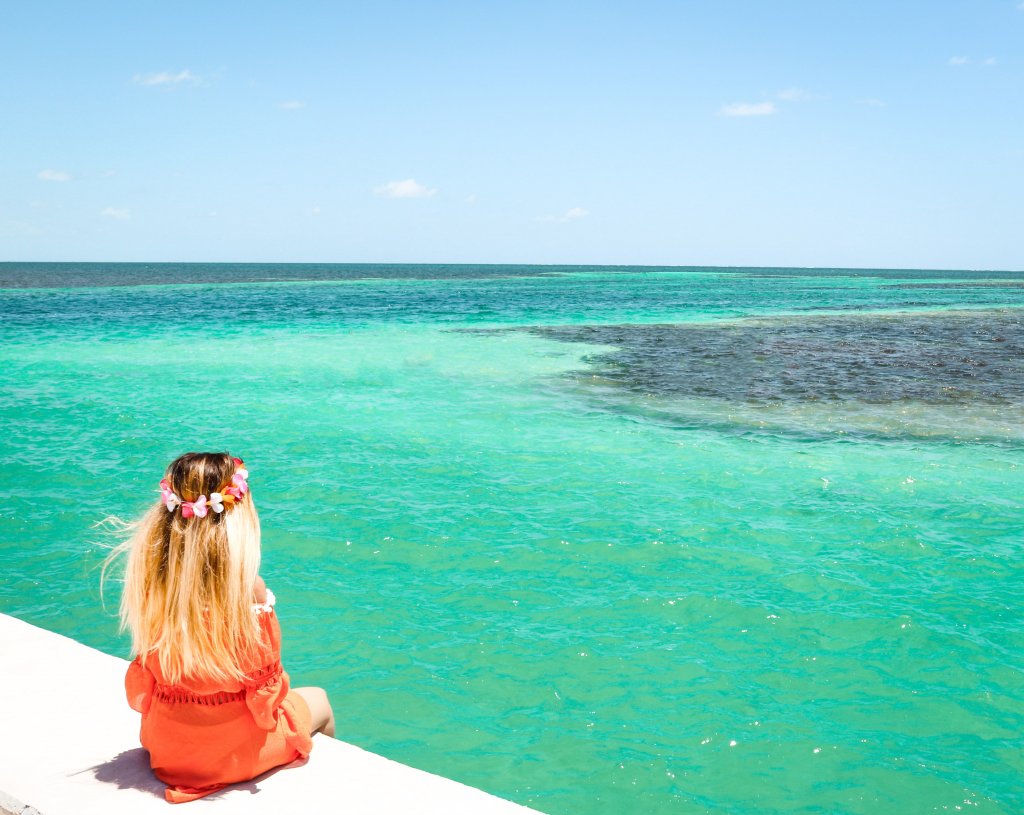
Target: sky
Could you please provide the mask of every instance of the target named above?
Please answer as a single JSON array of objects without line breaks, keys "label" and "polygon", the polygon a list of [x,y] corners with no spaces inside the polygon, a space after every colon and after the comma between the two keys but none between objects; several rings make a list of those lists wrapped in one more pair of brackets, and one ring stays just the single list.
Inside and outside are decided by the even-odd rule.
[{"label": "sky", "polygon": [[4,3],[0,31],[0,261],[191,261],[619,264],[1024,270],[1024,1],[1018,0],[824,0],[629,2],[203,2],[58,2]]}]

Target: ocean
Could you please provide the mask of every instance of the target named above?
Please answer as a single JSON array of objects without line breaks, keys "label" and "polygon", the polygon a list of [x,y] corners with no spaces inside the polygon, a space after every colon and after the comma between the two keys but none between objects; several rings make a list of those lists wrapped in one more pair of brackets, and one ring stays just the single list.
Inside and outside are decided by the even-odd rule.
[{"label": "ocean", "polygon": [[106,516],[135,517],[155,499],[164,465],[187,450],[226,450],[245,459],[263,527],[263,575],[277,596],[292,683],[326,687],[334,705],[340,739],[556,815],[643,813],[1018,813],[1024,810],[1024,558],[1024,275],[1013,272],[752,268],[381,265],[0,263],[0,610],[125,658],[130,644],[116,629],[117,585],[100,594]]}]

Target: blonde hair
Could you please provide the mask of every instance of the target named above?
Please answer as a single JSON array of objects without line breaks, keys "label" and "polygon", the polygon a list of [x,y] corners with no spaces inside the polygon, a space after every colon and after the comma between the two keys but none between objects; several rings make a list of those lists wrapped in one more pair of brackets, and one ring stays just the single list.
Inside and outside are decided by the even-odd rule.
[{"label": "blonde hair", "polygon": [[[241,679],[261,646],[260,628],[252,609],[260,559],[260,525],[251,493],[221,513],[209,512],[206,517],[183,518],[180,509],[170,512],[161,501],[150,508],[140,520],[126,527],[132,535],[112,552],[107,565],[120,554],[128,555],[120,611],[122,630],[131,630],[134,654],[156,657],[165,680],[174,685],[187,676],[218,680]],[[187,502],[219,490],[235,473],[235,462],[228,453],[188,453],[173,461],[165,474],[175,494]]]}]

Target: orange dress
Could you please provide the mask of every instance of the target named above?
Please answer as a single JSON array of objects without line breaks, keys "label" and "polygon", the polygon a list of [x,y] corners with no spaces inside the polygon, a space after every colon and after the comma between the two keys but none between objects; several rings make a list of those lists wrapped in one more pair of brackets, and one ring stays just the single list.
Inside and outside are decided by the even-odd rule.
[{"label": "orange dress", "polygon": [[125,683],[129,705],[142,714],[140,741],[149,754],[154,774],[168,786],[164,797],[175,804],[203,797],[233,783],[249,780],[273,768],[307,756],[312,748],[310,711],[304,699],[289,690],[289,679],[280,662],[281,632],[273,607],[274,597],[268,589],[268,604],[256,606],[265,645],[254,667],[242,681],[215,681],[187,678],[172,686],[165,682],[157,659],[137,657],[128,668]]}]

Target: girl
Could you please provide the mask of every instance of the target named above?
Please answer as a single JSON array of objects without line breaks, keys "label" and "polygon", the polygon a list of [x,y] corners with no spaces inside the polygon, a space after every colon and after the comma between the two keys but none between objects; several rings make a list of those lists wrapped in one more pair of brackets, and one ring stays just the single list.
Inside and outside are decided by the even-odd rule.
[{"label": "girl", "polygon": [[135,659],[129,666],[125,683],[129,705],[142,714],[140,739],[156,776],[168,785],[165,795],[173,803],[193,800],[310,754],[312,733],[334,734],[333,714],[325,692],[319,688],[289,689],[289,679],[280,662],[280,630],[274,608],[275,598],[258,575],[260,556],[260,526],[242,461],[225,453],[188,453],[173,461],[160,485],[162,497],[133,528],[135,533],[118,550],[128,555],[121,609],[122,628],[131,629]]}]

